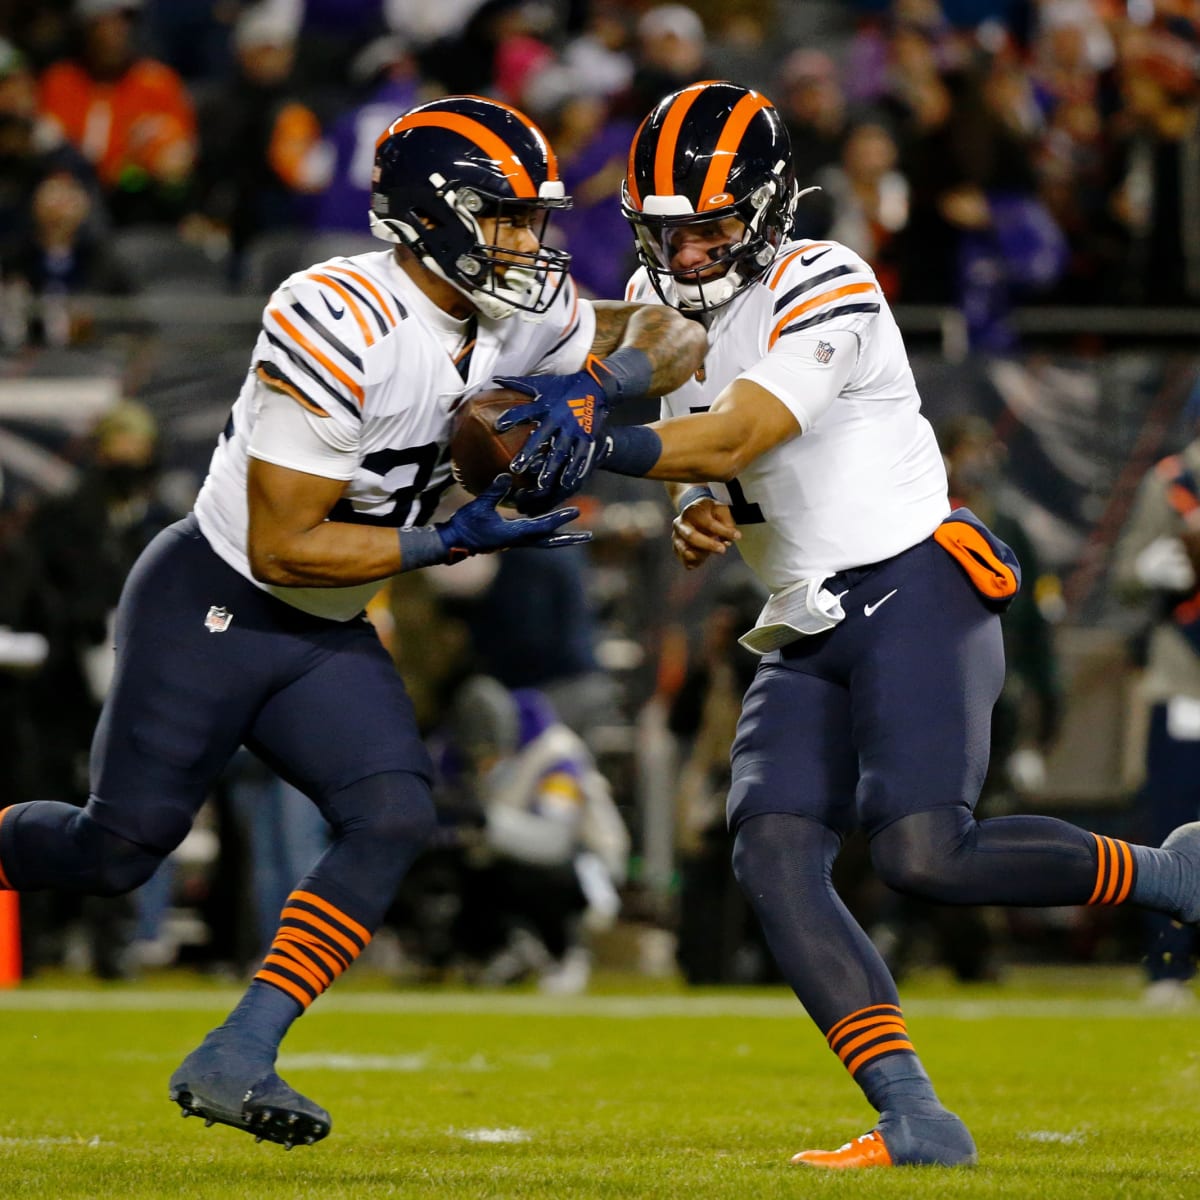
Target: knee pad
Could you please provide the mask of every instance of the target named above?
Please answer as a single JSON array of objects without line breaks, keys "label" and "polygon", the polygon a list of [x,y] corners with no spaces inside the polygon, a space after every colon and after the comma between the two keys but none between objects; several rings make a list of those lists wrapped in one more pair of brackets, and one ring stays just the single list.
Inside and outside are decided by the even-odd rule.
[{"label": "knee pad", "polygon": [[325,802],[322,809],[336,836],[365,835],[381,845],[423,846],[430,840],[436,825],[436,814],[429,785],[423,778],[408,772],[388,772],[366,778],[336,793]]},{"label": "knee pad", "polygon": [[80,853],[86,885],[85,890],[94,895],[109,896],[119,895],[138,887],[149,879],[165,856],[162,852],[139,845],[100,826],[85,809],[72,819],[70,834]]}]

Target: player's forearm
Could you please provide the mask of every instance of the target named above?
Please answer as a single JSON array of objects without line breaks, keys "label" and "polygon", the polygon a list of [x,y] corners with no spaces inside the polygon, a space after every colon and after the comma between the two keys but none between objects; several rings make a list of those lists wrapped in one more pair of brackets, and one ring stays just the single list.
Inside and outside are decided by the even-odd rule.
[{"label": "player's forearm", "polygon": [[301,587],[327,587],[350,586],[384,579],[399,572],[403,567],[400,543],[395,529],[338,522],[324,522],[311,529],[280,536],[257,535],[252,528],[247,554],[256,580],[276,586]]},{"label": "player's forearm", "polygon": [[592,353],[600,357],[628,348],[639,350],[647,356],[651,369],[650,382],[644,394],[651,397],[659,397],[683,385],[703,362],[707,349],[707,336],[702,326],[661,305],[600,301],[592,303],[597,318]]},{"label": "player's forearm", "polygon": [[753,459],[754,455],[748,444],[744,429],[738,420],[711,413],[699,413],[653,423],[647,427],[659,434],[663,448],[658,459],[646,474],[648,478],[673,482],[684,485],[714,481],[723,482],[736,477]]}]

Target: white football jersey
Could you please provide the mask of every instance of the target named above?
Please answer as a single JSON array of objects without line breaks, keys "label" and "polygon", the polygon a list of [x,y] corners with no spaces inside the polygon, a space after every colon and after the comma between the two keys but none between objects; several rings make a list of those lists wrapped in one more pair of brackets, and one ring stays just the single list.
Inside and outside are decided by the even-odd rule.
[{"label": "white football jersey", "polygon": [[[920,413],[920,400],[899,330],[871,268],[847,247],[833,242],[804,241],[785,244],[772,267],[759,281],[714,314],[708,333],[709,347],[703,367],[685,385],[663,398],[663,418],[707,410],[733,380],[745,376],[776,395],[797,417],[802,433],[759,457],[735,480],[710,485],[720,499],[730,504],[742,536],[737,546],[748,564],[772,593],[800,580],[886,559],[929,536],[949,510],[945,469],[931,426]],[[638,269],[627,290],[628,300],[658,300],[643,270]]]},{"label": "white football jersey", "polygon": [[[269,298],[247,376],[216,448],[194,508],[201,530],[217,554],[244,577],[303,611],[342,621],[358,615],[382,582],[338,588],[293,588],[264,585],[253,579],[247,559],[247,462],[250,455],[293,469],[348,480],[345,492],[328,516],[332,521],[404,527],[427,523],[451,480],[448,445],[453,414],[466,396],[490,386],[495,376],[574,372],[582,368],[594,338],[595,314],[569,279],[541,322],[520,318],[455,320],[434,305],[396,263],[392,249],[346,258],[335,258],[292,275]],[[279,404],[279,392],[291,397],[305,413],[299,436],[289,440],[286,422],[263,422],[271,436],[254,438],[256,421],[266,402]],[[329,457],[314,456],[313,445],[329,447]]]}]

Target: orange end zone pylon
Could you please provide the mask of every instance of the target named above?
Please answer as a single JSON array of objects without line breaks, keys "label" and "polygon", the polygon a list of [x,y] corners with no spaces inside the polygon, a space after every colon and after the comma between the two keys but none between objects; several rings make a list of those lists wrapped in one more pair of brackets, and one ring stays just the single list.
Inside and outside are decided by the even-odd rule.
[{"label": "orange end zone pylon", "polygon": [[0,890],[0,989],[13,988],[20,984],[22,971],[20,935],[19,902],[18,893],[7,890]]}]

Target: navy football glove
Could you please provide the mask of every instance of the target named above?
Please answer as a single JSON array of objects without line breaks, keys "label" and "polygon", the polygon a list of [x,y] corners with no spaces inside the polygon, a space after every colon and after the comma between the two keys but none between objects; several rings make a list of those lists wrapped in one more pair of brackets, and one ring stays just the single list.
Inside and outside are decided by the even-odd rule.
[{"label": "navy football glove", "polygon": [[514,472],[525,471],[531,464],[537,467],[536,482],[526,490],[529,499],[546,498],[552,491],[563,500],[582,485],[592,467],[597,444],[604,436],[610,399],[603,382],[609,375],[602,360],[591,357],[585,370],[569,375],[544,375],[496,378],[497,385],[523,392],[534,398],[530,403],[519,405],[502,413],[495,422],[496,432],[502,432],[522,424],[536,422],[537,426],[510,464]]},{"label": "navy football glove", "polygon": [[495,510],[508,493],[512,480],[510,475],[502,474],[497,476],[489,488],[456,510],[448,520],[433,525],[445,546],[450,563],[459,561],[466,556],[519,546],[554,548],[582,543],[591,540],[591,532],[555,534],[555,530],[580,516],[578,508],[563,508],[538,517],[506,519]]}]

